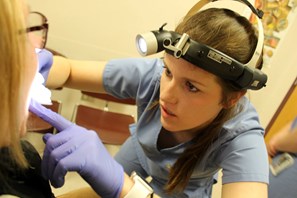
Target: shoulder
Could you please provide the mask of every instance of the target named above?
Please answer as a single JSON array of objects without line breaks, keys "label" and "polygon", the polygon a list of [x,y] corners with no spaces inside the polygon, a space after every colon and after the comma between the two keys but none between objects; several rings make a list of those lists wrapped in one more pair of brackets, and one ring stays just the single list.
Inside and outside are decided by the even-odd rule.
[{"label": "shoulder", "polygon": [[239,134],[235,137],[223,145],[222,146],[218,157],[220,166],[223,170],[223,183],[237,182],[246,181],[261,182],[268,183],[269,174],[268,165],[268,157],[265,145],[264,138],[259,132],[255,130]]},{"label": "shoulder", "polygon": [[223,168],[224,178],[223,176],[224,183],[228,182],[245,181],[252,181],[268,183],[268,158],[264,140],[264,130],[259,121],[258,114],[253,106],[247,98],[243,98],[240,102],[242,108],[236,115],[236,116],[224,124],[221,135],[218,140],[218,152],[217,161],[220,167]]},{"label": "shoulder", "polygon": [[238,112],[235,116],[224,124],[222,129],[221,134],[218,140],[220,147],[219,152],[223,154],[222,159],[223,159],[230,155],[234,152],[243,152],[247,151],[252,152],[257,152],[259,149],[263,155],[266,152],[264,138],[264,129],[261,125],[259,119],[258,114],[253,106],[248,99],[244,97],[240,100],[240,104]]},{"label": "shoulder", "polygon": [[263,137],[264,135],[264,128],[261,126],[258,113],[254,107],[246,97],[243,97],[239,102],[237,109],[237,112],[236,112],[234,117],[226,122],[223,126],[222,132],[221,135],[222,136],[221,143],[228,141],[238,136],[243,133],[253,133],[251,134],[257,133],[261,136]]}]

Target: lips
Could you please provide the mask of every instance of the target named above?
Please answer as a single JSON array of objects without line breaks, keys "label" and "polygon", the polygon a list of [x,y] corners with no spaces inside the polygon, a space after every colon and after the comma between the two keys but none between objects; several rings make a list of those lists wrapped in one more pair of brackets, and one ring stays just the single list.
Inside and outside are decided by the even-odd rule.
[{"label": "lips", "polygon": [[161,105],[161,108],[164,113],[169,116],[177,116],[175,114],[163,105]]}]

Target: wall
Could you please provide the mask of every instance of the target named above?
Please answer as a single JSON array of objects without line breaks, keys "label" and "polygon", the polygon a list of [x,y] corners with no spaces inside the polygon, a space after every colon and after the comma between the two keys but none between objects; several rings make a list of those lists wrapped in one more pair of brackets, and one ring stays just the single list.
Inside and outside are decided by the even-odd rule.
[{"label": "wall", "polygon": [[155,0],[146,1],[142,0],[109,1],[97,0],[78,1],[64,0],[28,0],[32,10],[38,10],[42,12],[48,17],[50,24],[49,45],[66,54],[70,57],[81,59],[90,59],[94,60],[107,59],[117,57],[138,56],[134,43],[135,37],[138,33],[146,32],[151,30],[158,29],[163,23],[167,22],[169,24],[165,27],[172,29],[186,12],[195,2],[195,0],[188,0],[186,4],[182,4],[168,0],[159,1]]},{"label": "wall", "polygon": [[[178,22],[197,1],[195,0],[179,1],[165,0],[161,1],[153,0],[148,1],[140,0],[110,1],[97,0],[77,1],[65,0],[28,0],[31,10],[37,10],[42,12],[48,17],[50,25],[48,46],[62,53],[71,58],[79,59],[100,60],[104,60],[112,58],[124,57],[139,56],[134,45],[135,35],[159,28],[165,21],[169,24],[165,27],[172,30]],[[293,56],[296,52],[297,40],[294,36],[297,32],[297,19],[291,22],[286,38],[285,37],[281,42],[272,60],[269,68],[263,69],[269,76],[267,87],[262,90],[250,93],[251,100],[258,109],[263,126],[266,126],[276,110],[297,74],[297,67],[293,64],[297,62],[297,56]]]},{"label": "wall", "polygon": [[[268,126],[267,125],[288,91],[290,87],[293,83],[297,75],[297,58],[296,54],[297,40],[296,36],[297,30],[297,14],[295,17],[290,23],[285,37],[280,42],[276,52],[271,60],[271,63],[269,67],[264,68],[264,72],[268,75],[268,81],[267,86],[263,90],[251,93],[251,100],[255,105],[260,115],[261,120],[264,126]],[[296,100],[295,98],[297,108],[297,97]]]}]

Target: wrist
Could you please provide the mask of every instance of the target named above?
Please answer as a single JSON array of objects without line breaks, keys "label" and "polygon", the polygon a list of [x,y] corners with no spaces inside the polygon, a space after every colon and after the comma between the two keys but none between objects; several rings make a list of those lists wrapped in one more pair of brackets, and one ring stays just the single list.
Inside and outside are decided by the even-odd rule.
[{"label": "wrist", "polygon": [[127,193],[128,195],[128,193],[132,188],[134,184],[134,182],[132,178],[130,178],[125,172],[124,177],[124,182],[121,193],[120,194],[120,198],[124,198]]},{"label": "wrist", "polygon": [[124,181],[124,183],[121,194],[120,195],[121,198],[143,198],[152,197],[153,193],[153,189],[143,180],[134,172],[133,172],[129,178],[129,176],[125,174]]}]

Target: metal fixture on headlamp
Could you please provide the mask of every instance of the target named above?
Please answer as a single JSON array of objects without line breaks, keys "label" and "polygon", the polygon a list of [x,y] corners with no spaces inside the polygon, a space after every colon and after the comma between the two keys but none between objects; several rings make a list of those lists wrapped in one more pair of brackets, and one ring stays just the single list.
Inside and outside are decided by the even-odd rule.
[{"label": "metal fixture on headlamp", "polygon": [[229,56],[215,49],[200,43],[193,40],[185,33],[181,35],[173,31],[168,31],[163,29],[166,23],[157,30],[144,34],[137,35],[136,40],[136,45],[139,52],[142,56],[146,56],[160,52],[164,50],[176,58],[182,58],[193,64],[226,80],[231,81],[234,85],[240,89],[247,89],[258,90],[265,86],[267,81],[267,75],[260,70],[255,68],[253,68],[258,60],[262,51],[264,37],[262,24],[259,18],[258,14],[256,14],[259,28],[258,29],[259,33],[257,46],[254,54],[250,61],[246,64],[241,63]]},{"label": "metal fixture on headlamp", "polygon": [[179,58],[187,52],[189,45],[188,40],[189,42],[189,35],[185,33],[177,40],[177,42],[174,46],[172,40],[169,38],[164,39],[163,44],[164,48],[169,50],[173,52],[173,55],[177,58]]}]

